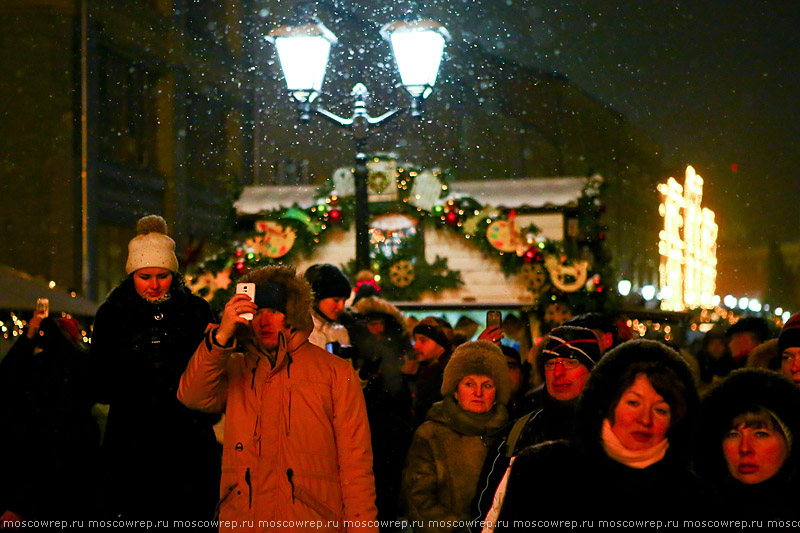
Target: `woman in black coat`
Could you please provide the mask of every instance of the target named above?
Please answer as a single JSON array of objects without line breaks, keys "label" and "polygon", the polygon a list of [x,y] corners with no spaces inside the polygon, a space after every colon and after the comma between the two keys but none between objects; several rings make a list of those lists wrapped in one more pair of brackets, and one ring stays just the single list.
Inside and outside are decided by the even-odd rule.
[{"label": "woman in black coat", "polygon": [[174,241],[166,235],[166,224],[161,217],[151,216],[139,220],[138,235],[129,243],[129,255],[126,267],[129,277],[114,289],[97,313],[92,336],[92,354],[97,374],[96,385],[100,402],[111,405],[103,445],[105,464],[105,482],[101,489],[107,511],[114,516],[142,518],[207,519],[212,517],[218,494],[220,467],[219,451],[212,428],[215,417],[189,410],[176,397],[180,377],[213,318],[208,303],[185,288],[174,252]]},{"label": "woman in black coat", "polygon": [[541,444],[527,449],[518,455],[510,472],[505,499],[498,520],[498,529],[513,528],[514,521],[560,519],[632,519],[677,520],[698,516],[696,505],[702,493],[702,483],[689,471],[690,435],[698,399],[691,372],[679,355],[664,345],[653,341],[637,340],[625,343],[610,352],[595,366],[579,400],[576,414],[574,435],[571,439]]},{"label": "woman in black coat", "polygon": [[758,369],[742,369],[732,373],[710,391],[703,402],[698,426],[695,465],[696,471],[716,488],[723,506],[718,512],[721,517],[735,509],[738,517],[769,520],[800,517],[800,511],[796,502],[799,488],[797,454],[792,450],[795,436],[800,434],[800,391],[793,382],[776,373]]}]

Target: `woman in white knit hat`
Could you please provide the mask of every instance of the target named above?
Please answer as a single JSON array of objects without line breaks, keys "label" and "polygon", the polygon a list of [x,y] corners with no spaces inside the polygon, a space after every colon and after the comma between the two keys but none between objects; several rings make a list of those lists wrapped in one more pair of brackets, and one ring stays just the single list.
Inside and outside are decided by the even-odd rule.
[{"label": "woman in white knit hat", "polygon": [[92,355],[97,374],[98,401],[111,405],[103,444],[104,474],[100,487],[101,503],[110,516],[151,519],[211,519],[218,496],[220,458],[212,427],[216,418],[190,410],[178,402],[176,395],[181,375],[213,318],[208,303],[190,292],[178,270],[174,241],[167,234],[166,222],[159,216],[151,215],[138,220],[136,236],[130,241],[126,270],[128,278],[112,291],[97,313],[92,336]]}]

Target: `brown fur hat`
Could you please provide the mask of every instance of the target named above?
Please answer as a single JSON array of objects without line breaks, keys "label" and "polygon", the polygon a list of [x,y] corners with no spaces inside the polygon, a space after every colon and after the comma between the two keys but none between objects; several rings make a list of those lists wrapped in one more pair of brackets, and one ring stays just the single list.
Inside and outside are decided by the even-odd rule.
[{"label": "brown fur hat", "polygon": [[285,324],[293,328],[301,330],[310,330],[314,327],[311,315],[312,298],[310,285],[301,277],[297,277],[295,267],[279,265],[259,268],[251,271],[238,280],[241,283],[256,283],[256,296],[261,287],[269,283],[277,283],[283,285],[286,289],[286,301]]},{"label": "brown fur hat", "polygon": [[496,402],[501,405],[506,405],[510,397],[510,379],[507,365],[504,354],[499,347],[490,342],[481,340],[466,342],[456,348],[445,368],[441,390],[441,395],[445,397],[454,394],[462,378],[468,375],[484,375],[493,379],[496,392]]}]

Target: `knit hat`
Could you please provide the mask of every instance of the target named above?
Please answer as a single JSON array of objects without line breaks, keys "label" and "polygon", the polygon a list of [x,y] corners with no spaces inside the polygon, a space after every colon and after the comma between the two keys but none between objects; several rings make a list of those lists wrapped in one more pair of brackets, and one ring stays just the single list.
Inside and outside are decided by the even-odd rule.
[{"label": "knit hat", "polygon": [[605,333],[610,333],[612,336],[612,346],[616,344],[618,340],[618,327],[616,321],[610,316],[606,314],[597,312],[589,312],[574,317],[564,322],[563,326],[572,326],[586,328],[592,330],[599,330]]},{"label": "knit hat", "polygon": [[175,252],[175,241],[167,235],[167,225],[165,220],[157,215],[150,215],[142,218],[137,222],[137,236],[130,241],[128,247],[129,252],[126,265],[126,273],[130,274],[140,269],[152,267],[164,268],[176,274],[178,270],[178,262]]},{"label": "knit hat", "polygon": [[452,348],[453,332],[452,327],[444,320],[433,317],[426,317],[414,327],[412,333],[413,335],[420,334],[432,339],[437,344],[443,347],[447,352]]},{"label": "knit hat", "polygon": [[339,268],[330,264],[314,264],[305,271],[304,276],[311,286],[315,301],[320,301],[329,298],[338,297],[349,298],[351,293],[351,286],[349,281]]},{"label": "knit hat", "polygon": [[496,393],[495,397],[498,404],[506,405],[510,397],[510,379],[507,364],[500,348],[489,341],[469,341],[456,348],[445,368],[441,390],[442,397],[446,397],[454,394],[461,379],[468,375],[482,375],[490,377],[494,382]]},{"label": "knit hat", "polygon": [[781,354],[788,348],[796,347],[800,347],[800,313],[794,315],[786,322],[781,330],[778,340],[778,353]]},{"label": "knit hat", "polygon": [[598,341],[594,332],[586,328],[571,326],[561,326],[551,330],[545,339],[543,348],[540,357],[542,366],[548,359],[559,358],[577,359],[589,369],[591,370],[601,357]]}]

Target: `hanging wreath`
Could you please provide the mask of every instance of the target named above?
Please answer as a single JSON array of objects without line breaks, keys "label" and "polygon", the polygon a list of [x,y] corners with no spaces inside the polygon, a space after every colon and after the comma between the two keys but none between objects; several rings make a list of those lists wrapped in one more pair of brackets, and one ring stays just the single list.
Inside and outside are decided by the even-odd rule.
[{"label": "hanging wreath", "polygon": [[396,262],[390,266],[389,273],[390,271],[390,280],[393,285],[404,288],[409,286],[414,280],[414,266],[408,261],[402,260]]}]

